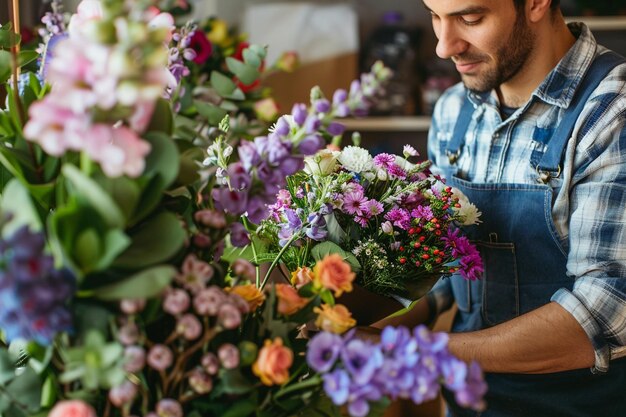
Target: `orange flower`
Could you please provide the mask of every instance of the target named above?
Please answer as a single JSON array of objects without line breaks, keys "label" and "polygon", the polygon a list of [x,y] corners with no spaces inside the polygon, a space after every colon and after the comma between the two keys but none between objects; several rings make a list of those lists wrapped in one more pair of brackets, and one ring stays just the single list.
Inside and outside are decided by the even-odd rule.
[{"label": "orange flower", "polygon": [[308,303],[308,299],[299,296],[295,288],[288,284],[276,284],[275,287],[278,300],[278,307],[277,309],[280,314],[287,315],[294,314]]},{"label": "orange flower", "polygon": [[256,361],[252,366],[253,373],[261,379],[262,383],[268,386],[275,385],[280,385],[286,383],[289,377],[289,369],[293,362],[293,352],[287,347],[283,346],[282,339],[276,338],[274,341],[266,340],[264,346],[260,351]]},{"label": "orange flower", "polygon": [[321,308],[317,307],[314,308],[314,312],[319,314],[315,323],[321,330],[337,334],[341,334],[345,332],[356,325],[356,320],[351,317],[352,315],[348,309],[344,305],[338,304],[333,307],[322,303]]},{"label": "orange flower", "polygon": [[286,72],[293,72],[300,65],[299,54],[295,51],[286,51],[281,54],[275,65],[279,69]]},{"label": "orange flower", "polygon": [[349,264],[345,262],[341,256],[337,254],[331,254],[318,261],[314,267],[314,281],[316,285],[333,290],[336,297],[339,297],[344,291],[349,292],[353,290],[352,283],[356,275],[352,272]]},{"label": "orange flower", "polygon": [[296,271],[291,273],[291,283],[298,289],[312,281],[314,276],[310,268],[306,267],[299,267]]},{"label": "orange flower", "polygon": [[238,295],[248,302],[249,307],[251,312],[255,311],[260,305],[262,305],[265,299],[265,295],[253,284],[247,284],[245,285],[239,285],[227,289],[227,292],[236,294]]}]

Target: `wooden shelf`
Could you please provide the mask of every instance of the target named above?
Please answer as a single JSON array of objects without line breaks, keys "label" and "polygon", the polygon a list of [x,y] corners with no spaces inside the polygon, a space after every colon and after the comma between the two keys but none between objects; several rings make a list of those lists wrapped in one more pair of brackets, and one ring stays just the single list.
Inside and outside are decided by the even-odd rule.
[{"label": "wooden shelf", "polygon": [[592,31],[597,30],[626,30],[626,16],[570,16],[566,17],[566,22],[582,22],[586,24]]},{"label": "wooden shelf", "polygon": [[431,116],[381,116],[377,117],[370,117],[359,119],[351,118],[339,120],[346,126],[347,130],[363,132],[372,131],[402,132],[421,131],[426,132],[430,127]]}]

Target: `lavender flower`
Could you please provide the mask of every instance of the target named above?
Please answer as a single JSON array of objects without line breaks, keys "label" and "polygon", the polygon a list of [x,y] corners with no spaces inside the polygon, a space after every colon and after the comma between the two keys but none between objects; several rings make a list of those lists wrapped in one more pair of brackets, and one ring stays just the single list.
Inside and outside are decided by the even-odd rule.
[{"label": "lavender flower", "polygon": [[307,362],[312,369],[322,374],[324,390],[334,403],[339,406],[346,405],[349,415],[353,417],[361,417],[368,414],[372,402],[379,401],[382,397],[399,398],[411,398],[416,404],[436,398],[442,384],[454,393],[458,404],[478,410],[484,409],[483,397],[486,392],[486,387],[481,370],[475,363],[469,366],[449,353],[447,346],[448,336],[443,333],[432,333],[424,326],[418,326],[412,333],[405,327],[386,327],[381,334],[381,340],[377,345],[354,338],[354,332],[347,333],[343,338],[326,332],[319,333],[310,341],[307,356]]},{"label": "lavender flower", "polygon": [[315,371],[323,373],[327,372],[334,366],[335,362],[338,358],[340,350],[343,344],[343,341],[341,337],[335,334],[327,332],[320,332],[310,341],[307,352],[307,361],[309,364]]}]

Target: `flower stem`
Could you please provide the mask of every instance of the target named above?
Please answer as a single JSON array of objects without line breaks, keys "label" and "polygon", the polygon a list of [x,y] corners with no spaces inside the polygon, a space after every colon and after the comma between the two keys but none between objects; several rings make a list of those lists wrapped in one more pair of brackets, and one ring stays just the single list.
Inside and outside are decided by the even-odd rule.
[{"label": "flower stem", "polygon": [[[259,290],[263,290],[272,272],[275,268],[282,257],[286,251],[291,245],[293,242],[299,238],[299,233],[295,233],[283,247],[273,261],[268,270],[260,287],[259,285]],[[304,224],[302,228],[304,229]]]}]

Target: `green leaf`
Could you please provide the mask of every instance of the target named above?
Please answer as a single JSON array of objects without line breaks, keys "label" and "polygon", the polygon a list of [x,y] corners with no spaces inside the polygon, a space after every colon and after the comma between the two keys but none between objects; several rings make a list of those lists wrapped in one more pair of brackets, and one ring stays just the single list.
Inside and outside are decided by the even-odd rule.
[{"label": "green leaf", "polygon": [[348,236],[346,232],[342,229],[337,220],[333,212],[329,214],[324,216],[328,232],[328,240],[335,243],[339,245],[340,244],[348,240]]},{"label": "green leaf", "polygon": [[42,383],[38,375],[32,369],[27,367],[24,371],[9,384],[6,391],[14,398],[18,400],[22,408],[28,410],[30,413],[38,411],[40,408],[42,387]]},{"label": "green leaf", "polygon": [[137,269],[163,262],[174,256],[182,246],[187,236],[177,217],[171,213],[163,211],[150,218],[137,227],[130,236],[132,240],[131,246],[115,260],[114,266],[124,268]]},{"label": "green leaf", "polygon": [[34,61],[39,57],[39,53],[35,51],[31,50],[24,50],[19,52],[18,57],[18,62],[20,67],[22,67]]},{"label": "green leaf", "polygon": [[217,126],[219,123],[227,113],[227,111],[218,107],[214,105],[198,101],[195,101],[194,104],[200,115],[204,117],[208,120],[210,126]]},{"label": "green leaf", "polygon": [[220,417],[237,417],[253,415],[258,406],[256,401],[252,398],[248,398],[244,399],[239,399],[231,404],[233,404],[228,410],[223,413]]},{"label": "green leaf", "polygon": [[146,131],[150,133],[162,133],[171,137],[174,127],[174,118],[168,101],[160,97],[156,102],[152,117]]},{"label": "green leaf", "polygon": [[242,375],[239,369],[234,369],[228,370],[224,369],[220,371],[220,379],[222,384],[222,390],[227,394],[244,394],[251,391],[254,387],[254,385]]},{"label": "green leaf", "polygon": [[176,274],[176,269],[168,265],[160,265],[144,270],[120,282],[103,287],[99,287],[94,291],[97,298],[110,301],[128,298],[149,298],[158,295],[169,284]]},{"label": "green leaf", "polygon": [[3,232],[4,236],[8,236],[21,226],[28,225],[32,231],[38,231],[42,229],[42,224],[38,214],[32,202],[30,194],[26,188],[16,179],[12,179],[6,186],[2,195],[0,206],[2,213],[11,213],[13,217],[9,223],[4,227]]},{"label": "green leaf", "polygon": [[11,77],[12,71],[12,60],[11,53],[7,51],[0,50],[0,84],[4,84]]},{"label": "green leaf", "polygon": [[75,260],[84,272],[88,272],[92,271],[99,258],[99,254],[102,252],[100,237],[97,231],[92,228],[88,228],[88,229],[81,231],[77,237],[75,242],[73,255]]},{"label": "green leaf", "polygon": [[21,36],[15,33],[12,27],[12,23],[7,23],[0,28],[0,49],[10,49],[14,47],[19,44],[21,40]]},{"label": "green leaf", "polygon": [[244,59],[244,62],[252,66],[257,69],[261,66],[262,60],[262,59],[254,50],[250,48],[245,48],[247,49],[244,49],[242,54]]},{"label": "green leaf", "polygon": [[75,166],[70,164],[64,164],[62,168],[63,174],[70,182],[74,188],[74,192],[82,197],[91,204],[92,207],[99,213],[109,226],[123,228],[125,224],[125,221],[123,213],[108,193],[105,192],[99,184],[92,179],[88,177]]},{"label": "green leaf", "polygon": [[15,377],[15,365],[7,350],[1,349],[0,352],[0,386],[3,386]]},{"label": "green leaf", "polygon": [[121,253],[129,247],[131,240],[122,230],[116,229],[112,229],[107,232],[104,238],[104,250],[100,253],[93,270],[106,270]]},{"label": "green leaf", "polygon": [[243,84],[247,85],[251,84],[259,78],[260,74],[258,70],[254,67],[250,65],[231,57],[226,57],[226,63],[228,68]]},{"label": "green leaf", "polygon": [[129,222],[137,209],[141,195],[141,190],[139,185],[137,182],[126,177],[110,178],[103,177],[98,179],[102,187],[113,199],[122,212],[124,216]]},{"label": "green leaf", "polygon": [[338,254],[350,265],[353,272],[358,273],[361,269],[360,264],[356,258],[352,253],[345,251],[334,242],[327,241],[319,244],[314,247],[311,251],[311,256],[317,261],[321,260],[326,256],[334,253]]},{"label": "green leaf", "polygon": [[151,132],[146,135],[146,139],[150,142],[152,149],[146,160],[146,168],[143,175],[156,175],[161,179],[163,189],[169,187],[177,178],[179,170],[179,152],[175,142],[167,135],[161,133]]},{"label": "green leaf", "polygon": [[225,97],[229,96],[233,91],[237,88],[235,83],[231,79],[225,75],[217,71],[212,71],[210,78],[210,82],[220,96]]}]

